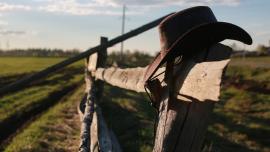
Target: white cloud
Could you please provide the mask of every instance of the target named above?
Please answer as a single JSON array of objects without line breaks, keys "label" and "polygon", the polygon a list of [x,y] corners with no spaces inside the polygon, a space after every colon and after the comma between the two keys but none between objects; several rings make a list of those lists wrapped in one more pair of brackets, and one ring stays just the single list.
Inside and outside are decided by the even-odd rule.
[{"label": "white cloud", "polygon": [[13,11],[21,10],[23,11],[27,11],[31,10],[31,7],[26,5],[15,4],[11,4],[0,2],[0,12]]},{"label": "white cloud", "polygon": [[0,35],[8,36],[9,35],[15,36],[20,35],[24,35],[27,33],[25,31],[13,30],[0,29]]},{"label": "white cloud", "polygon": [[[37,8],[40,9],[38,10],[49,12],[58,13],[62,13],[76,15],[120,15],[122,14],[121,9],[118,8],[123,6],[116,3],[112,0],[94,0],[90,1],[74,0],[43,0],[43,2],[46,1],[48,5],[43,5]],[[130,15],[134,14],[138,14],[138,12],[133,11],[129,11],[126,13]]]},{"label": "white cloud", "polygon": [[[96,14],[103,15],[121,15],[122,13],[120,8],[125,4],[130,8],[126,13],[130,15],[143,13],[148,10],[152,8],[160,8],[170,6],[184,6],[207,5],[220,5],[235,6],[240,4],[240,0],[34,0],[42,5],[38,7],[39,10],[49,12],[58,13],[62,13],[76,15],[98,15]],[[134,10],[132,11],[129,10]]]},{"label": "white cloud", "polygon": [[100,4],[108,5],[108,4],[116,6],[121,6],[124,4],[126,4],[132,7],[134,6],[141,7],[161,7],[173,5],[187,6],[198,5],[227,5],[231,6],[234,5],[238,5],[240,2],[240,0],[93,0],[96,2]]},{"label": "white cloud", "polygon": [[241,0],[31,0],[34,2],[30,5],[17,4],[6,3],[10,1],[0,2],[0,12],[13,11],[30,11],[28,10],[42,11],[54,13],[61,13],[75,15],[121,15],[122,13],[120,8],[125,4],[131,9],[126,10],[128,15],[145,13],[147,11],[154,8],[159,8],[171,6],[185,6],[208,5],[220,5],[235,6],[239,5]]},{"label": "white cloud", "polygon": [[75,15],[95,15],[99,14],[110,15],[119,15],[122,13],[118,11],[113,11],[113,8],[108,9],[108,6],[112,7],[116,7],[112,4],[103,4],[103,2],[99,3],[95,2],[85,3],[80,3],[79,1],[73,0],[53,0],[49,0],[47,5],[39,7],[39,10],[50,12],[59,13],[63,13]]}]

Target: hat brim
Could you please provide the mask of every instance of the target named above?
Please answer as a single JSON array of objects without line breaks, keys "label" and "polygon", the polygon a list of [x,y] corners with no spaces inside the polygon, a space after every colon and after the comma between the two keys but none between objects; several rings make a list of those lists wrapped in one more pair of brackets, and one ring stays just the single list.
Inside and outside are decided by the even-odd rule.
[{"label": "hat brim", "polygon": [[210,46],[226,39],[238,40],[239,41],[249,45],[252,44],[252,39],[251,37],[246,31],[239,27],[233,24],[224,22],[216,22],[212,23],[202,24],[191,29],[184,34],[175,41],[170,48],[166,50],[162,50],[162,53],[159,53],[148,67],[144,76],[144,82],[146,81],[153,76],[153,75],[162,64],[169,60],[171,60],[180,55],[186,56],[190,56],[194,55],[198,51],[199,51],[204,48],[210,47]]}]

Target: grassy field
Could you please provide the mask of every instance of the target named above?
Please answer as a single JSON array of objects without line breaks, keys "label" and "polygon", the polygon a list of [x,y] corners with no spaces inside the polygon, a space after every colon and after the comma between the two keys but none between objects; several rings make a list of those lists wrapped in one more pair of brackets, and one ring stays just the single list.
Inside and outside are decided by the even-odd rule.
[{"label": "grassy field", "polygon": [[230,66],[237,66],[255,68],[265,68],[269,69],[270,67],[270,57],[250,57],[242,58],[238,57],[236,58],[232,58],[234,59],[230,62]]},{"label": "grassy field", "polygon": [[[221,101],[217,103],[212,116],[212,120],[208,128],[205,144],[204,151],[262,151],[266,152],[270,151],[270,84],[270,57],[262,58],[233,58],[227,70],[222,88],[221,97]],[[81,81],[83,70],[81,61],[50,77],[43,81],[38,82],[23,91],[5,96],[0,100],[0,124],[11,117],[23,115],[36,107],[43,107],[43,103],[49,102],[51,106],[48,106],[28,123],[5,145],[5,151],[76,151],[79,137],[79,128],[75,111],[76,103],[83,95],[82,86],[78,89],[69,89],[62,91],[61,89],[77,84]],[[115,132],[124,151],[135,152],[139,151],[146,152],[152,151],[155,119],[155,110],[148,104],[149,100],[145,94],[140,94],[107,85],[105,85],[104,94],[100,105],[108,125]],[[31,73],[47,66],[63,60],[62,58],[5,58],[5,62],[0,58],[0,62],[4,63],[8,61],[9,63],[4,66],[5,70],[0,74],[0,84],[5,84],[13,81],[26,74]],[[31,60],[38,63],[39,59],[42,63],[25,67],[25,65],[31,64]],[[19,62],[28,63],[24,65]],[[15,72],[14,73],[14,69],[19,69]]]},{"label": "grassy field", "polygon": [[66,58],[56,57],[0,57],[0,67],[1,71],[0,72],[0,76],[10,75],[17,74],[33,72],[42,69],[59,62],[65,59]]},{"label": "grassy field", "polygon": [[73,152],[78,150],[80,129],[79,120],[77,113],[77,109],[76,104],[77,106],[79,100],[78,97],[85,91],[81,85],[75,92],[65,96],[60,101],[57,105],[51,108],[47,111],[40,117],[38,118],[20,133],[11,141],[4,151],[7,152],[48,152],[53,151],[57,152],[62,151],[66,151]]},{"label": "grassy field", "polygon": [[270,151],[270,126],[269,128],[270,120],[270,57],[263,57],[259,58],[248,58],[244,59],[240,58],[233,58],[229,65],[228,69],[227,69],[221,94],[221,101],[215,106],[212,122],[208,129],[206,144],[207,149],[211,149],[208,151],[263,151],[267,152]]},{"label": "grassy field", "polygon": [[[27,86],[26,88],[16,92],[12,92],[0,98],[0,133],[1,131],[0,141],[4,140],[8,137],[16,132],[16,130],[24,126],[25,123],[31,120],[57,103],[64,95],[68,94],[74,90],[77,86],[83,82],[83,62],[78,62],[65,68],[51,75],[45,79],[40,81],[35,82]],[[1,57],[0,60],[1,69],[0,76],[0,85],[3,86],[7,84],[17,80],[24,76],[31,74],[35,72],[58,62],[65,58],[43,58],[21,57]],[[1,144],[1,147],[6,146]]]}]

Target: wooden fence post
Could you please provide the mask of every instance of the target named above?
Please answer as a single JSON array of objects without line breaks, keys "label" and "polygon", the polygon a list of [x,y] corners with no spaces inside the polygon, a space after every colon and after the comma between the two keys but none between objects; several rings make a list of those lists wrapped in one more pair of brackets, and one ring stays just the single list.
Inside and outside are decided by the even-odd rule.
[{"label": "wooden fence post", "polygon": [[[87,58],[86,61],[85,75],[86,89],[87,97],[82,101],[82,105],[84,110],[84,114],[82,118],[81,138],[81,142],[79,151],[82,152],[94,151],[98,151],[98,141],[97,137],[98,135],[97,130],[98,132],[97,124],[97,116],[94,112],[94,107],[96,103],[95,102],[99,101],[100,98],[102,94],[103,84],[104,83],[99,81],[101,80],[95,80],[91,73],[91,71],[95,71],[98,67],[104,67],[106,62],[107,52],[107,43],[108,39],[104,37],[101,37],[101,49],[96,53],[95,53]],[[92,125],[93,118],[93,116],[96,120],[94,120],[94,125]],[[91,137],[96,137],[94,138]]]},{"label": "wooden fence post", "polygon": [[[83,129],[89,129],[89,135],[90,133],[89,139],[90,147],[87,147],[88,151],[94,152],[101,151],[111,152],[112,151],[118,152],[122,151],[116,139],[112,137],[112,131],[109,130],[104,120],[102,115],[101,110],[98,106],[98,102],[100,102],[102,97],[104,82],[100,80],[94,78],[93,73],[94,72],[99,68],[104,68],[106,64],[108,39],[105,37],[101,37],[100,44],[101,48],[98,52],[93,54],[87,59],[86,64],[86,92],[89,92],[87,96],[91,95],[90,100],[95,98],[94,103],[95,110],[94,112],[91,116],[91,126],[89,126],[89,128],[84,127]],[[87,109],[87,101],[85,101],[86,108],[84,109]],[[85,114],[84,112],[84,116],[88,114]],[[84,118],[83,121],[84,123]],[[81,125],[84,126],[86,125]]]},{"label": "wooden fence post", "polygon": [[[101,50],[97,52],[97,64],[95,70],[98,68],[104,68],[106,66],[107,54],[107,48],[108,38],[106,37],[101,37],[100,40]],[[102,96],[104,86],[104,82],[100,80],[96,80],[97,82],[97,97],[99,102]]]},{"label": "wooden fence post", "polygon": [[[206,100],[203,102],[191,98],[191,102],[184,102],[177,99],[170,99],[168,93],[164,93],[159,109],[159,119],[158,126],[156,132],[155,143],[153,151],[156,152],[197,152],[201,151],[205,133],[207,128],[209,117],[213,109],[215,101]],[[217,49],[212,52],[208,50],[204,51],[200,56],[195,59],[196,62],[210,61],[214,61],[226,59],[230,58],[231,48],[223,46]],[[187,73],[192,67],[192,66],[188,68],[183,67],[181,73]],[[189,64],[185,64],[188,66],[191,66]],[[179,79],[186,79],[183,77]],[[188,88],[192,88],[192,85]],[[183,61],[188,63],[188,61]]]}]

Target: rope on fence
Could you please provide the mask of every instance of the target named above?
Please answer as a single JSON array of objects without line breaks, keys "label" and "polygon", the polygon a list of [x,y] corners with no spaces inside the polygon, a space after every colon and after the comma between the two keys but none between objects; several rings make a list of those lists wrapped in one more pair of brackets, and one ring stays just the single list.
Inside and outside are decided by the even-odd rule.
[{"label": "rope on fence", "polygon": [[94,107],[96,100],[95,94],[96,95],[95,83],[93,80],[93,79],[89,73],[88,75],[86,71],[86,75],[89,80],[92,80],[92,83],[89,84],[91,85],[90,87],[85,104],[85,108],[82,122],[81,127],[81,140],[79,148],[79,152],[89,152],[91,143],[90,130],[91,132],[90,128],[92,123],[94,111]]}]

